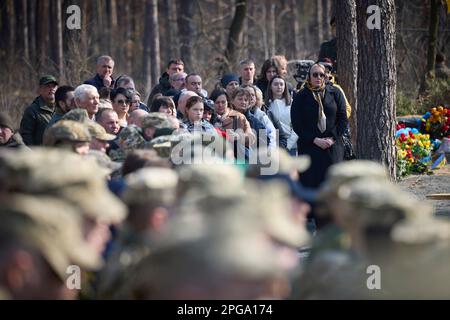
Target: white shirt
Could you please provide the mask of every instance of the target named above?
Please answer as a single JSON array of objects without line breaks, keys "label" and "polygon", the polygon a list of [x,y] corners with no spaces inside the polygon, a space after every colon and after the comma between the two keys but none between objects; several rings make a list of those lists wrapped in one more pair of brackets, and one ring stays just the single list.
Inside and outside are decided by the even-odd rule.
[{"label": "white shirt", "polygon": [[288,134],[287,149],[289,150],[297,148],[297,143],[298,137],[296,133],[292,130],[291,116],[290,112],[291,110],[291,106],[286,104],[284,99],[274,99],[270,104],[268,108],[273,113],[274,117],[279,120],[283,130]]}]

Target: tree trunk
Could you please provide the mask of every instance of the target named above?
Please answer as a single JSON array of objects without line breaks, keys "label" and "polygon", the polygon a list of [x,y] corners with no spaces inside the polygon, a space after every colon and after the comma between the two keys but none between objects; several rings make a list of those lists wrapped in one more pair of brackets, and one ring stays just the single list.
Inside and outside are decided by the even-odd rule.
[{"label": "tree trunk", "polygon": [[331,35],[330,20],[331,20],[330,15],[330,0],[322,0],[323,21],[323,34],[324,38],[328,40],[331,39]]},{"label": "tree trunk", "polygon": [[157,0],[152,0],[148,3],[151,5],[150,19],[151,19],[150,23],[151,27],[149,35],[150,36],[151,46],[150,55],[151,53],[151,66],[152,64],[151,73],[152,83],[154,84],[158,83],[159,76],[161,71],[160,66],[160,43],[159,38],[158,15],[158,11]]},{"label": "tree trunk", "polygon": [[122,14],[125,16],[124,24],[122,32],[124,39],[123,43],[125,62],[125,68],[126,72],[124,73],[129,73],[132,69],[133,53],[133,42],[131,38],[131,21],[133,18],[130,12],[130,2],[126,1],[122,4],[124,5]]},{"label": "tree trunk", "polygon": [[295,55],[294,53],[293,58],[297,58],[300,52],[300,48],[299,44],[300,40],[300,34],[299,13],[299,8],[298,1],[296,0],[291,0],[292,11],[293,17],[293,23],[294,39],[293,39]]},{"label": "tree trunk", "polygon": [[[169,43],[170,55],[166,57],[166,60],[175,59],[179,59],[180,55],[180,51],[177,41],[178,43],[178,36],[177,11],[177,7],[174,0],[166,0],[167,5],[169,13],[169,31],[170,39],[172,39],[173,40]],[[164,61],[165,64],[169,61]]]},{"label": "tree trunk", "polygon": [[36,45],[38,61],[38,70],[41,72],[40,70],[42,66],[46,65],[45,61],[48,54],[47,49],[47,45],[49,42],[49,32],[48,28],[49,18],[49,4],[48,0],[38,0],[38,7],[36,25],[35,33],[36,35]]},{"label": "tree trunk", "polygon": [[[264,60],[270,57],[269,47],[268,34],[268,28],[267,23],[262,23],[262,32],[263,40],[262,38],[263,43],[264,53]],[[261,17],[266,17],[267,15],[266,5],[262,2],[260,2],[262,10],[261,11]]]},{"label": "tree trunk", "polygon": [[337,54],[339,67],[339,83],[344,91],[349,102],[352,107],[352,114],[349,120],[351,129],[351,136],[354,144],[356,144],[357,130],[357,85],[358,63],[358,44],[356,20],[356,9],[355,0],[342,0],[336,2],[337,44]]},{"label": "tree trunk", "polygon": [[36,25],[36,15],[37,5],[36,1],[31,1],[29,2],[28,3],[28,15],[29,35],[30,55],[30,59],[33,64],[34,65],[37,60],[36,57],[37,59],[36,51],[37,53],[36,44],[36,40],[35,31],[37,26]]},{"label": "tree trunk", "polygon": [[192,71],[193,65],[193,56],[194,52],[192,47],[196,28],[194,19],[195,13],[194,7],[196,0],[179,0],[177,4],[178,14],[179,40],[180,54],[181,58],[184,62],[186,68],[189,72]]},{"label": "tree trunk", "polygon": [[224,69],[226,73],[233,70],[238,58],[242,35],[244,23],[246,17],[247,7],[247,0],[236,0],[235,8],[235,12],[230,28],[229,36],[225,53],[225,62]]},{"label": "tree trunk", "polygon": [[29,38],[28,31],[28,11],[27,0],[22,0],[22,22],[23,42],[23,46],[24,58],[28,63],[30,58],[29,47],[29,41],[28,36]]},{"label": "tree trunk", "polygon": [[117,59],[118,57],[117,46],[114,40],[117,35],[118,29],[117,5],[117,4],[116,0],[110,0],[110,16],[108,17],[110,22],[110,28],[109,45],[109,49],[110,55],[113,55],[113,58]]},{"label": "tree trunk", "polygon": [[394,0],[378,0],[382,25],[382,29],[368,29],[367,24],[368,16],[366,12],[368,6],[372,4],[372,0],[356,0],[357,7],[358,55],[358,83],[357,102],[358,106],[357,119],[358,124],[356,152],[359,158],[374,160],[383,163],[389,171],[391,178],[395,181],[396,175],[395,123],[396,119],[395,101],[396,93],[396,70],[395,47],[396,28],[395,5]]},{"label": "tree trunk", "polygon": [[320,45],[323,41],[323,15],[322,4],[322,0],[316,0],[316,17],[317,33],[318,45]]},{"label": "tree trunk", "polygon": [[153,3],[154,0],[146,0],[145,11],[144,27],[143,48],[143,75],[142,77],[144,81],[144,88],[150,93],[152,86],[153,88],[152,76],[152,72],[151,49],[152,41],[151,37],[152,27]]},{"label": "tree trunk", "polygon": [[268,14],[267,18],[268,30],[269,56],[265,58],[269,58],[271,56],[276,54],[276,31],[275,12],[275,8],[276,4],[269,0],[267,3],[267,9],[266,13]]},{"label": "tree trunk", "polygon": [[15,42],[16,30],[15,26],[16,26],[15,22],[14,1],[12,0],[8,0],[7,3],[7,10],[8,28],[9,32],[8,39],[8,46],[7,50],[8,54],[9,57],[13,57],[15,52]]},{"label": "tree trunk", "polygon": [[248,30],[258,30],[258,36],[255,36],[255,32],[248,32],[248,57],[254,59],[256,59],[257,52],[261,50],[256,49],[258,46],[260,42],[259,28],[254,19],[256,18],[257,8],[257,3],[252,2],[248,4],[248,12],[249,17],[247,20]]},{"label": "tree trunk", "polygon": [[56,42],[55,43],[55,50],[56,56],[55,54],[56,61],[55,61],[58,68],[60,78],[62,76],[64,71],[63,58],[63,31],[62,22],[62,0],[56,0],[55,7],[55,24],[56,22],[55,38]]},{"label": "tree trunk", "polygon": [[426,73],[423,80],[420,90],[421,94],[429,88],[429,81],[434,80],[435,68],[435,61],[437,50],[437,41],[439,22],[440,0],[431,0],[430,12],[429,23],[429,32],[428,45],[427,62]]}]

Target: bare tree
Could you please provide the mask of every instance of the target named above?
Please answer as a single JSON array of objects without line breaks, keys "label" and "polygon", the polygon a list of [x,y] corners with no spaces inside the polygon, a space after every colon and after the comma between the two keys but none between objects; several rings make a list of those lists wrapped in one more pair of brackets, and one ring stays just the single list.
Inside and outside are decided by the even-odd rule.
[{"label": "bare tree", "polygon": [[152,68],[151,69],[151,73],[152,83],[155,84],[158,82],[158,78],[160,74],[160,43],[159,38],[158,15],[158,4],[157,0],[150,0],[149,3],[151,6],[150,18],[150,22],[149,22],[151,26],[149,35],[151,43],[151,48],[150,52]]},{"label": "bare tree", "polygon": [[439,22],[440,0],[431,0],[430,10],[429,31],[428,43],[427,62],[426,72],[421,86],[420,91],[423,92],[428,88],[427,82],[434,78],[435,66],[435,59],[437,51],[437,41]]},{"label": "bare tree", "polygon": [[231,70],[236,62],[239,48],[241,42],[241,38],[243,30],[244,22],[246,16],[247,8],[247,0],[236,0],[235,9],[235,13],[230,28],[229,36],[225,53],[225,60],[224,67],[225,71]]},{"label": "bare tree", "polygon": [[323,15],[322,4],[322,0],[316,0],[316,16],[317,36],[318,42],[320,45],[323,41]]},{"label": "bare tree", "polygon": [[[177,8],[174,0],[166,0],[167,8],[168,6],[169,15],[170,16],[166,17],[169,21],[170,27],[169,29],[170,39],[172,39],[169,44],[170,52],[170,57],[173,58],[177,58],[177,60],[180,56],[180,52],[179,47],[177,42],[178,28],[178,24],[176,23],[177,15]],[[168,56],[167,59],[171,59]]]},{"label": "bare tree", "polygon": [[55,62],[58,68],[59,75],[61,76],[63,73],[64,66],[63,61],[63,47],[62,12],[62,0],[56,0],[55,3],[55,18],[56,28],[54,38],[55,36]]},{"label": "bare tree", "polygon": [[350,119],[349,118],[353,140],[356,144],[357,128],[357,85],[358,63],[358,45],[356,19],[356,7],[355,0],[342,0],[336,2],[336,21],[337,27],[336,31],[337,39],[337,55],[339,63],[339,83],[343,89],[349,102],[352,107],[352,115]]},{"label": "bare tree", "polygon": [[369,29],[367,25],[367,17],[366,10],[373,2],[369,0],[356,0],[358,40],[358,85],[357,100],[358,106],[357,119],[358,125],[356,150],[359,158],[379,161],[387,167],[392,179],[396,179],[396,163],[395,130],[396,112],[395,108],[396,86],[397,81],[396,74],[395,43],[396,21],[394,0],[381,0],[377,1],[383,26],[379,29]]},{"label": "bare tree", "polygon": [[110,10],[109,15],[110,27],[109,32],[110,30],[109,43],[109,51],[111,55],[117,56],[117,50],[113,50],[113,48],[115,49],[118,47],[113,45],[114,37],[116,34],[117,36],[118,28],[117,3],[116,0],[109,0],[109,6]]},{"label": "bare tree", "polygon": [[29,41],[28,36],[29,38],[28,32],[29,34],[28,23],[28,11],[27,0],[22,0],[22,11],[23,9],[22,16],[22,28],[23,36],[24,60],[29,61],[30,56],[29,45]]},{"label": "bare tree", "polygon": [[269,0],[266,5],[267,5],[267,12],[266,10],[267,15],[268,35],[269,51],[269,55],[268,57],[276,54],[276,23],[275,12],[276,4]]},{"label": "bare tree", "polygon": [[193,50],[192,45],[194,38],[196,28],[194,19],[195,13],[194,7],[195,3],[195,0],[178,0],[177,4],[178,14],[178,21],[180,50],[180,54],[181,58],[184,62],[187,69],[192,68],[193,64]]},{"label": "bare tree", "polygon": [[322,0],[323,22],[322,20],[323,30],[323,35],[325,39],[330,39],[331,37],[330,23],[329,25],[330,20],[330,10],[331,12],[330,3],[332,1],[328,0]]},{"label": "bare tree", "polygon": [[296,0],[291,0],[292,11],[293,19],[293,24],[294,38],[293,40],[295,53],[293,57],[295,57],[299,54],[300,50],[299,40],[300,34],[299,13],[299,8],[298,1]]}]

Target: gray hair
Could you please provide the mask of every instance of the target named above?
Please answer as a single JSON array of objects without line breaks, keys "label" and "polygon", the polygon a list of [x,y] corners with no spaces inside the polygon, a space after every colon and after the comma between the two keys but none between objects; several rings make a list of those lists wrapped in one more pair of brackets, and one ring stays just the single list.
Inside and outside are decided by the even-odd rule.
[{"label": "gray hair", "polygon": [[123,86],[121,85],[126,85],[130,83],[133,83],[133,87],[134,89],[135,85],[133,78],[129,76],[125,75],[121,75],[120,77],[116,79],[116,83],[115,88],[119,88]]},{"label": "gray hair", "polygon": [[113,58],[111,56],[105,55],[103,55],[97,58],[97,65],[99,65],[104,61],[112,61],[114,62]]},{"label": "gray hair", "polygon": [[86,95],[91,92],[94,92],[98,94],[98,92],[97,88],[91,85],[87,84],[84,84],[80,85],[75,89],[74,94],[75,100],[85,101]]}]

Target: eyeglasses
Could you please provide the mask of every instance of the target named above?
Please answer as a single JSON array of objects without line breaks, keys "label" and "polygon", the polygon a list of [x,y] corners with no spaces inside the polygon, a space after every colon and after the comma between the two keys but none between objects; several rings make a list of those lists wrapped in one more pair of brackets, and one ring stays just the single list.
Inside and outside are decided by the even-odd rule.
[{"label": "eyeglasses", "polygon": [[128,100],[119,100],[115,101],[117,104],[128,104],[131,102]]},{"label": "eyeglasses", "polygon": [[316,73],[312,73],[312,77],[317,78],[324,78],[325,76],[325,74],[324,73],[320,73],[314,72]]}]

